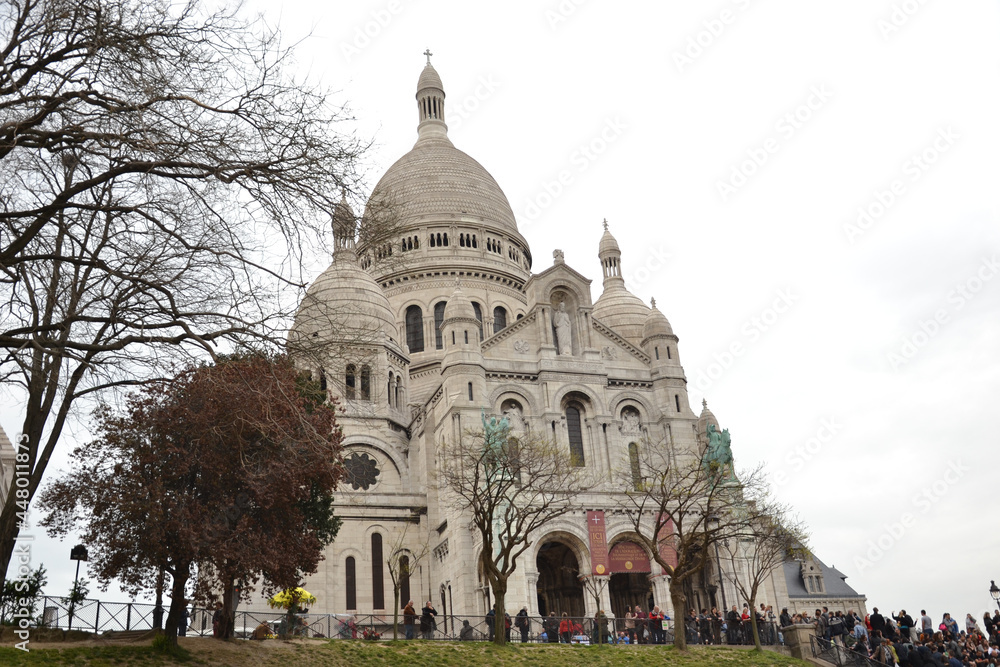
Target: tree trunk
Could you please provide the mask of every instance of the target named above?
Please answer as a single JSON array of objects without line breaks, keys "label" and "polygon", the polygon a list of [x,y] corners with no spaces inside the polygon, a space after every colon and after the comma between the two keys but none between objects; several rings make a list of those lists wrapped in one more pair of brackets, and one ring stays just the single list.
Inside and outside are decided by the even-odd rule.
[{"label": "tree trunk", "polygon": [[172,575],[171,602],[164,629],[164,636],[169,646],[177,647],[178,630],[183,608],[186,604],[185,596],[185,588],[189,575],[190,567],[189,563],[176,566]]},{"label": "tree trunk", "polygon": [[394,583],[394,603],[393,626],[393,640],[398,640],[398,617],[400,597],[400,593],[399,586]]},{"label": "tree trunk", "polygon": [[763,651],[759,635],[759,630],[757,622],[757,617],[755,596],[751,596],[749,601],[751,626],[755,649],[758,653]]},{"label": "tree trunk", "polygon": [[506,580],[498,580],[493,584],[495,617],[494,620],[494,643],[501,646],[506,645],[505,605],[505,597],[507,588],[507,584]]},{"label": "tree trunk", "polygon": [[223,595],[223,617],[222,626],[219,634],[219,638],[225,640],[232,639],[234,627],[234,608],[233,601],[235,586],[235,579],[227,578]]},{"label": "tree trunk", "polygon": [[682,590],[683,583],[672,577],[669,589],[672,603],[674,608],[674,645],[678,650],[687,651],[687,644],[685,628],[684,624],[687,612],[686,605],[686,596]]}]

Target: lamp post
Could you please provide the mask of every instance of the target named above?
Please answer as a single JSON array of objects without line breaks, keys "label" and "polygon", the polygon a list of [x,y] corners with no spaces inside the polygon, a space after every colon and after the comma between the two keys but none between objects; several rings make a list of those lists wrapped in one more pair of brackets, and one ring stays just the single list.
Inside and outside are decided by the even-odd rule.
[{"label": "lamp post", "polygon": [[68,630],[72,629],[72,622],[78,594],[78,585],[80,562],[87,560],[88,554],[84,545],[77,545],[71,549],[71,560],[77,561],[74,583],[70,598],[70,607],[68,617]]},{"label": "lamp post", "polygon": [[1000,588],[997,587],[994,580],[991,580],[990,595],[998,605],[998,609],[1000,609]]}]

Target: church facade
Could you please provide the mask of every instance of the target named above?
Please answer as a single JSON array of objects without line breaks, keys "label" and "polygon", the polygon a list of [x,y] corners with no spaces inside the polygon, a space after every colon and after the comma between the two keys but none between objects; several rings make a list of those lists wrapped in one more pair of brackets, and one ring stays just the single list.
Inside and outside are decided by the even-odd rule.
[{"label": "church facade", "polygon": [[[417,84],[418,138],[412,149],[391,166],[374,188],[356,231],[355,215],[344,202],[334,214],[334,261],[310,287],[300,307],[290,339],[293,349],[306,350],[298,359],[340,403],[347,476],[338,489],[336,512],[344,523],[305,587],[319,599],[312,612],[391,615],[393,611],[393,575],[385,561],[396,552],[413,559],[415,571],[403,584],[401,603],[433,601],[439,614],[481,617],[491,605],[489,590],[479,570],[477,536],[443,499],[436,485],[442,447],[482,424],[481,413],[506,417],[514,433],[527,428],[566,449],[573,462],[610,481],[615,471],[634,466],[638,446],[662,446],[673,456],[702,457],[707,426],[719,423],[705,405],[697,415],[690,406],[678,339],[665,315],[629,292],[622,274],[623,254],[606,223],[595,248],[603,285],[600,297],[592,301],[590,280],[555,251],[550,265],[534,273],[536,261],[500,186],[478,162],[455,147],[447,136],[444,85],[428,59]],[[544,526],[520,560],[506,596],[511,614],[525,605],[532,616],[554,612],[593,616],[599,607],[572,573],[591,574],[593,541],[603,542],[610,562],[599,608],[620,617],[630,605],[670,607],[667,576],[630,534],[627,522],[614,514],[614,485],[608,480],[580,496],[578,509]],[[796,562],[775,573],[759,600],[776,607],[813,610],[813,604],[863,611],[864,599],[844,584],[842,575],[815,560],[812,573]],[[738,603],[735,590],[710,571],[691,592],[692,607],[707,607]],[[373,233],[391,215],[391,237]],[[817,575],[829,582],[823,589],[806,585]],[[597,515],[602,530],[587,528]]]}]

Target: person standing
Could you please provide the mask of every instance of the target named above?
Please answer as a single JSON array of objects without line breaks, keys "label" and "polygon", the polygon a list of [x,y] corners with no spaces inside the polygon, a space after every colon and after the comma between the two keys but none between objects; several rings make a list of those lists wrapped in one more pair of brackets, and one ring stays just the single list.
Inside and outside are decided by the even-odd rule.
[{"label": "person standing", "polygon": [[727,634],[727,644],[732,645],[740,644],[739,629],[741,621],[741,615],[734,604],[726,616]]},{"label": "person standing", "polygon": [[543,627],[546,635],[546,641],[549,643],[558,643],[559,639],[559,623],[554,612],[550,612],[548,617],[546,617],[543,623]]},{"label": "person standing", "polygon": [[634,644],[636,643],[635,630],[635,622],[636,614],[629,608],[625,614],[624,629],[629,639],[629,643]]},{"label": "person standing", "polygon": [[403,610],[405,636],[406,640],[411,640],[415,638],[416,613],[413,600],[409,600]]},{"label": "person standing", "polygon": [[212,619],[213,633],[213,637],[218,638],[220,635],[222,629],[222,625],[224,617],[223,610],[221,602],[216,602]]},{"label": "person standing", "polygon": [[566,611],[562,613],[562,618],[559,624],[559,631],[560,641],[566,644],[570,644],[572,633],[572,624]]},{"label": "person standing", "polygon": [[495,636],[495,609],[491,607],[485,616],[484,620],[487,626],[488,640],[492,642]]},{"label": "person standing", "polygon": [[189,613],[186,601],[181,610],[180,620],[178,626],[178,636],[185,637],[189,623]]},{"label": "person standing", "polygon": [[424,639],[428,640],[432,639],[433,633],[436,626],[436,622],[435,618],[437,613],[431,601],[427,601],[426,605],[423,607],[420,619],[420,627],[421,633]]},{"label": "person standing", "polygon": [[646,644],[646,629],[647,625],[646,614],[642,611],[640,606],[636,605],[634,612],[635,620],[635,628],[637,640],[636,640],[638,644]]},{"label": "person standing", "polygon": [[516,627],[519,629],[522,643],[528,643],[529,625],[527,607],[522,607],[522,609],[517,613],[515,623]]}]

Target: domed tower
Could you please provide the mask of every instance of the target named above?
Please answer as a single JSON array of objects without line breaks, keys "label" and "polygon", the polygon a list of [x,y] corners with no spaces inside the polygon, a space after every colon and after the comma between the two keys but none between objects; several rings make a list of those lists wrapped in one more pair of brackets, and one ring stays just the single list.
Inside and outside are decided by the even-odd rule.
[{"label": "domed tower", "polygon": [[298,309],[288,340],[288,347],[298,366],[309,371],[330,394],[339,398],[349,417],[354,412],[368,416],[394,411],[405,417],[406,389],[409,361],[397,338],[395,318],[388,299],[368,271],[361,268],[355,246],[356,217],[343,197],[332,216],[335,249],[332,263],[309,287]]},{"label": "domed tower", "polygon": [[447,134],[445,92],[440,76],[428,60],[417,83],[418,137],[414,147],[390,167],[376,185],[368,201],[362,221],[359,253],[390,301],[400,336],[417,366],[428,367],[443,360],[445,348],[441,330],[449,286],[458,278],[477,318],[480,339],[488,338],[527,311],[523,287],[530,276],[531,256],[527,243],[519,232],[509,202],[492,176],[473,158],[454,147]]},{"label": "domed tower", "polygon": [[478,320],[471,303],[464,293],[460,284],[456,285],[448,300],[442,324],[445,352],[441,366],[442,375],[446,394],[456,399],[459,404],[467,401],[474,405],[482,402],[485,391],[485,373],[483,363],[482,349],[478,339]]},{"label": "domed tower", "polygon": [[679,359],[678,340],[668,320],[656,307],[656,300],[651,298],[651,306],[643,326],[641,347],[650,359],[650,366],[658,401],[664,408],[667,413],[685,414],[692,417],[688,401],[685,375]]},{"label": "domed tower", "polygon": [[593,307],[592,316],[624,337],[633,345],[640,346],[643,339],[643,328],[650,311],[641,300],[626,289],[621,267],[621,252],[616,240],[609,230],[606,219],[604,223],[604,233],[599,244],[599,258],[602,266],[604,291]]}]

